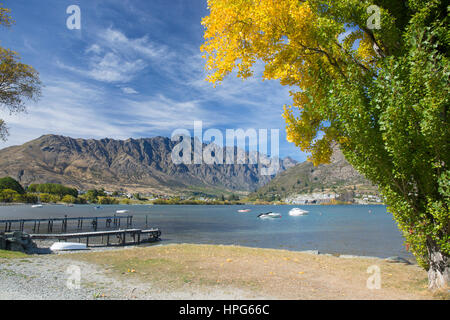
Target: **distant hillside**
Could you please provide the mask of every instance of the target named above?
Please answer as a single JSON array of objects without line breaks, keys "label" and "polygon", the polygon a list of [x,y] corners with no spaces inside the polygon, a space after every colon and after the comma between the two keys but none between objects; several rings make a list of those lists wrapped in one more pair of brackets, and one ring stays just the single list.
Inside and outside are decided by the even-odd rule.
[{"label": "distant hillside", "polygon": [[[176,143],[165,137],[159,137],[143,139],[129,139],[124,141],[111,139],[93,140],[77,139],[54,135],[46,135],[22,145],[6,148],[0,151],[0,176],[10,176],[16,179],[26,186],[32,183],[59,183],[80,189],[98,188],[103,187],[109,191],[121,190],[131,192],[145,192],[175,194],[190,192],[203,192],[208,195],[220,192],[246,192],[253,191],[270,181],[272,177],[260,175],[258,165],[174,165],[171,159],[171,153]],[[292,159],[288,158],[280,161],[282,170],[297,164]]]},{"label": "distant hillside", "polygon": [[345,159],[342,153],[339,149],[335,148],[330,164],[314,167],[312,163],[307,161],[296,165],[279,174],[267,184],[251,195],[252,198],[269,200],[278,199],[284,199],[290,196],[300,194],[307,194],[321,192],[334,192],[338,194],[344,194],[350,191],[355,193],[376,194],[378,189],[357,172]]}]

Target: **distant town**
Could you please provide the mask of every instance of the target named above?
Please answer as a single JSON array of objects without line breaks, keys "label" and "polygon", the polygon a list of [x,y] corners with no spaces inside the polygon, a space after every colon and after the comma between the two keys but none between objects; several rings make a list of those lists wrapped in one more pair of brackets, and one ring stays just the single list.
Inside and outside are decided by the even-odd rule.
[{"label": "distant town", "polygon": [[301,204],[305,205],[312,204],[382,204],[382,200],[379,196],[348,192],[343,194],[333,193],[321,193],[299,194],[290,196],[283,199],[276,199],[270,200],[234,194],[224,194],[216,196],[194,195],[173,195],[149,193],[134,193],[118,191],[110,191],[102,189],[79,190],[59,184],[50,183],[42,184],[34,184],[24,187],[16,180],[10,177],[0,178],[0,202],[5,203],[30,203],[34,204],[38,203],[71,204],[98,204],[102,205],[123,204],[154,204],[167,205],[174,204],[197,205],[203,204],[222,205],[251,204]]}]

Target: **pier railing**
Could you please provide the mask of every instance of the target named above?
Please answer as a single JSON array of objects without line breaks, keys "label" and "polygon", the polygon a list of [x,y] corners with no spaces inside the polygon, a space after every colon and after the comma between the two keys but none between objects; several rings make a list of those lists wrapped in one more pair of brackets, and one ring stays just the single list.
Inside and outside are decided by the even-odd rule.
[{"label": "pier railing", "polygon": [[77,231],[82,231],[83,227],[95,231],[103,227],[106,229],[126,227],[124,228],[131,228],[133,223],[133,216],[129,215],[125,216],[121,216],[113,215],[115,216],[93,217],[70,217],[56,218],[34,219],[14,219],[0,220],[0,232],[22,231],[29,230],[33,233],[39,233],[44,230],[48,233],[53,233],[58,232],[63,233],[67,232],[69,223],[73,223],[73,227]]}]

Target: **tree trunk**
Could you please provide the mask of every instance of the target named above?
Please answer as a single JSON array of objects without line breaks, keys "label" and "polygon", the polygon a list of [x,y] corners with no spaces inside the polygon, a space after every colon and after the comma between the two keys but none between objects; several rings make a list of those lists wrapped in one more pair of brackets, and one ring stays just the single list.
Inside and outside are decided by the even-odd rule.
[{"label": "tree trunk", "polygon": [[442,253],[436,243],[431,240],[427,240],[428,257],[430,266],[428,271],[429,289],[434,290],[444,289],[448,288],[450,275],[450,258]]}]

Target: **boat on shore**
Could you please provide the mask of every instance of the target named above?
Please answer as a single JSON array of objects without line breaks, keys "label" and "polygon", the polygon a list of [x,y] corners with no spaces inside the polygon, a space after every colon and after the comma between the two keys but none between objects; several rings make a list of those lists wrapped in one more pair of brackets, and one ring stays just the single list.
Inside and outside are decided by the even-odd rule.
[{"label": "boat on shore", "polygon": [[275,219],[283,217],[280,215],[282,214],[277,213],[269,212],[267,213],[263,213],[259,215],[258,214],[258,218],[263,219]]},{"label": "boat on shore", "polygon": [[301,216],[308,215],[309,212],[305,210],[303,210],[299,208],[293,208],[293,209],[289,211],[289,215],[292,216]]},{"label": "boat on shore", "polygon": [[68,251],[83,250],[87,250],[87,248],[86,244],[80,243],[59,242],[55,242],[50,248],[51,251]]}]

